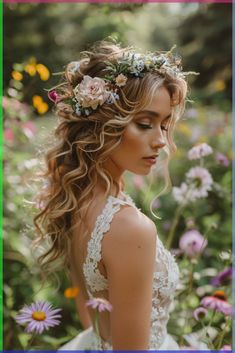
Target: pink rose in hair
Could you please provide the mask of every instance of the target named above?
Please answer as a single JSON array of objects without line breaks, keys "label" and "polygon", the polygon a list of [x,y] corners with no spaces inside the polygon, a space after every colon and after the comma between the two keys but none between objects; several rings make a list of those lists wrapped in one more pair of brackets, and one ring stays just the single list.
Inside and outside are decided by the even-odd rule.
[{"label": "pink rose in hair", "polygon": [[110,94],[106,89],[106,85],[105,81],[97,77],[95,78],[90,78],[92,77],[85,75],[82,81],[82,82],[75,87],[74,92],[76,98],[83,108],[87,108],[91,107],[93,110],[97,109],[98,105],[102,105],[108,98]]}]

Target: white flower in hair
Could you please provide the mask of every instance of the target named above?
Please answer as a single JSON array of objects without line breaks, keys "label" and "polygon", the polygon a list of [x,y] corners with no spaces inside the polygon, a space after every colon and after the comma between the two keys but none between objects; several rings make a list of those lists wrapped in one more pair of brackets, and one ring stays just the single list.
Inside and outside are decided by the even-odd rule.
[{"label": "white flower in hair", "polygon": [[121,74],[119,74],[115,79],[116,85],[119,87],[125,86],[127,79],[127,77],[125,75]]},{"label": "white flower in hair", "polygon": [[93,78],[87,75],[85,75],[81,83],[76,86],[73,91],[76,99],[80,104],[82,108],[87,108],[91,107],[94,111],[98,106],[103,104],[106,101],[110,94],[110,92],[108,92],[106,88],[106,84],[104,80],[98,77]]}]

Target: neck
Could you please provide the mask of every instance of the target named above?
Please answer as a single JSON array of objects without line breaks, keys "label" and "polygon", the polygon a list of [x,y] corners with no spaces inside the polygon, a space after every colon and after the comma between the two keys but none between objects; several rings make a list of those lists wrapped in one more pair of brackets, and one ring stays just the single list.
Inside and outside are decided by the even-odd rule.
[{"label": "neck", "polygon": [[[103,164],[103,168],[108,172],[111,177],[113,181],[113,185],[111,185],[111,188],[109,194],[113,195],[114,196],[118,196],[117,193],[117,189],[116,185],[120,186],[119,187],[119,192],[124,190],[124,185],[123,174],[117,166],[110,160]],[[104,179],[99,176],[98,177],[97,184],[95,189],[95,193],[105,194],[107,186],[106,181],[105,183]]]},{"label": "neck", "polygon": [[104,168],[109,174],[112,178],[113,181],[118,185],[119,185],[120,190],[123,190],[124,187],[123,182],[123,177],[124,170],[122,170],[119,166],[115,164],[113,160],[111,158],[102,164]]}]

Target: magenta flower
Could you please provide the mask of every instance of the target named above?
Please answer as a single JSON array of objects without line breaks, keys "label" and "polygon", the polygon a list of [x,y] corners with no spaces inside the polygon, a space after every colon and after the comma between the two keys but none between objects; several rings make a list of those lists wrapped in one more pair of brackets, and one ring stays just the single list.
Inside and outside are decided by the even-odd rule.
[{"label": "magenta flower", "polygon": [[211,284],[214,286],[219,286],[224,283],[222,282],[230,281],[232,277],[232,267],[230,267],[220,272],[211,280]]},{"label": "magenta flower", "polygon": [[190,257],[194,257],[200,253],[204,250],[208,243],[206,239],[196,230],[192,229],[183,234],[181,238],[180,239],[179,246],[180,248],[184,253]]},{"label": "magenta flower", "polygon": [[55,90],[51,90],[53,91],[49,91],[48,94],[48,98],[56,104],[57,103],[60,101],[60,98],[58,94]]},{"label": "magenta flower", "polygon": [[12,142],[14,140],[14,136],[13,132],[11,128],[6,128],[4,131],[4,139],[10,142]]},{"label": "magenta flower", "polygon": [[29,138],[33,138],[36,133],[36,126],[33,121],[29,121],[25,122],[22,126],[22,129],[25,135]]},{"label": "magenta flower", "polygon": [[90,306],[92,309],[96,309],[97,308],[99,312],[105,311],[106,310],[110,312],[112,311],[112,306],[106,299],[100,298],[92,298],[86,302],[86,306]]},{"label": "magenta flower", "polygon": [[15,317],[16,322],[21,325],[27,324],[25,331],[28,333],[36,332],[34,333],[41,334],[44,330],[48,330],[51,327],[57,326],[60,322],[57,318],[61,318],[61,315],[57,313],[62,309],[53,309],[51,304],[45,301],[39,301],[29,305],[25,305],[19,312]]},{"label": "magenta flower", "polygon": [[191,160],[199,159],[208,155],[212,154],[213,152],[212,147],[205,143],[201,143],[191,148],[188,152],[188,159]]},{"label": "magenta flower", "polygon": [[194,310],[193,314],[196,321],[199,321],[203,319],[208,315],[208,311],[204,308],[202,307],[198,307],[198,308]]},{"label": "magenta flower", "polygon": [[221,351],[226,350],[231,351],[232,353],[232,349],[231,345],[224,345],[221,349]]},{"label": "magenta flower", "polygon": [[216,161],[221,165],[225,167],[228,167],[230,163],[230,160],[223,154],[219,152],[218,152],[215,157]]},{"label": "magenta flower", "polygon": [[226,299],[224,291],[220,290],[219,290],[215,292],[214,293],[212,296],[208,296],[204,297],[201,301],[201,305],[204,307],[215,310],[218,312],[220,312],[227,316],[231,316],[232,314],[232,305],[227,302]]}]

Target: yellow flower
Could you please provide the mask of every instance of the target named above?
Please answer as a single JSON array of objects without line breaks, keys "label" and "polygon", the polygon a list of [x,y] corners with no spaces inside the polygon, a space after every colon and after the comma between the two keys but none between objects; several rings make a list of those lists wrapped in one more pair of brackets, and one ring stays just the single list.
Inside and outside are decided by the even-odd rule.
[{"label": "yellow flower", "polygon": [[46,66],[42,64],[37,64],[36,67],[36,69],[40,76],[41,80],[45,81],[49,79],[50,75],[50,73]]},{"label": "yellow flower", "polygon": [[233,158],[233,151],[231,150],[228,151],[228,156],[231,161]]},{"label": "yellow flower", "polygon": [[175,157],[179,159],[180,158],[184,156],[184,151],[182,149],[178,148],[176,152]]},{"label": "yellow flower", "polygon": [[79,292],[79,291],[78,287],[71,287],[67,288],[64,292],[64,295],[65,297],[71,299],[69,298],[73,298],[77,297],[77,296]]},{"label": "yellow flower", "polygon": [[24,70],[31,76],[35,76],[36,74],[36,65],[34,64],[26,64],[25,68]]},{"label": "yellow flower", "polygon": [[216,81],[214,86],[216,91],[224,91],[226,87],[224,80],[218,80]]},{"label": "yellow flower", "polygon": [[41,104],[43,103],[43,100],[41,96],[35,95],[34,95],[32,99],[33,103],[33,106],[36,108]]},{"label": "yellow flower", "polygon": [[183,123],[179,123],[177,127],[178,131],[179,131],[183,134],[187,136],[191,136],[192,132],[190,128],[188,127],[189,126]]},{"label": "yellow flower", "polygon": [[46,113],[47,112],[49,108],[47,103],[45,102],[40,103],[37,107],[37,110],[40,115],[41,113],[41,115]]},{"label": "yellow flower", "polygon": [[46,316],[45,312],[41,311],[35,311],[34,313],[33,311],[32,317],[34,320],[41,321],[45,321],[46,317]]},{"label": "yellow flower", "polygon": [[200,137],[198,141],[198,143],[201,143],[208,142],[208,136],[204,135],[200,136]]},{"label": "yellow flower", "polygon": [[23,75],[18,71],[13,70],[15,71],[12,72],[12,75],[13,79],[17,81],[21,81],[23,79]]}]

